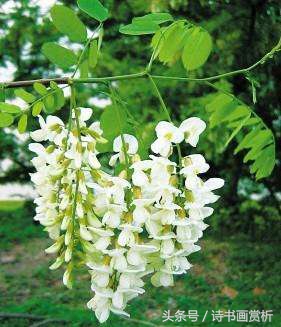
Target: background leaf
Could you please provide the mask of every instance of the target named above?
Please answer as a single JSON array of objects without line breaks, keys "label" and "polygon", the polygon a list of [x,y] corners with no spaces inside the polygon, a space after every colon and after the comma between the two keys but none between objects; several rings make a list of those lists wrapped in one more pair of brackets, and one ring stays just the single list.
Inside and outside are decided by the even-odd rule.
[{"label": "background leaf", "polygon": [[44,105],[43,106],[43,102],[39,101],[40,102],[35,103],[32,108],[32,115],[35,117],[39,115],[40,115],[40,114],[42,110]]},{"label": "background leaf", "polygon": [[76,42],[84,42],[87,38],[87,31],[85,25],[81,21],[76,15],[74,11],[67,7],[62,5],[55,5],[51,10],[51,15],[53,23],[58,30],[62,33],[67,35],[71,41]]},{"label": "background leaf", "polygon": [[93,18],[101,22],[105,21],[108,17],[109,16],[108,9],[103,6],[100,1],[96,0],[78,0],[77,3],[80,9],[86,13]]},{"label": "background leaf", "polygon": [[191,33],[187,39],[183,50],[182,59],[184,66],[187,70],[193,70],[198,68],[203,65],[208,58],[212,49],[212,40],[208,32],[204,30],[199,27],[193,27]]},{"label": "background leaf", "polygon": [[22,134],[26,131],[27,123],[27,118],[28,118],[26,114],[23,114],[20,118],[18,124],[18,130],[20,134]]},{"label": "background leaf", "polygon": [[57,65],[61,68],[64,69],[70,68],[71,66],[75,65],[77,61],[77,57],[76,56],[72,51],[53,42],[47,42],[49,43],[45,43],[42,47],[42,53],[53,63]]},{"label": "background leaf", "polygon": [[93,40],[90,45],[89,52],[89,56],[88,61],[90,69],[91,68],[95,68],[97,64],[98,60],[98,56],[99,52],[98,47],[98,42],[97,40]]},{"label": "background leaf", "polygon": [[1,128],[10,126],[13,122],[14,121],[14,117],[10,114],[4,112],[0,112],[0,126]]},{"label": "background leaf", "polygon": [[12,104],[1,102],[0,103],[0,112],[6,113],[15,114],[21,113],[21,111],[20,107],[17,106]]},{"label": "background leaf", "polygon": [[[224,150],[228,145],[239,133],[242,134],[246,128],[247,130],[246,134],[242,139],[238,140],[238,145],[233,153],[235,154],[247,148],[247,152],[244,157],[243,162],[246,163],[253,160],[253,162],[250,167],[250,172],[255,174],[256,180],[269,176],[275,165],[275,141],[271,130],[265,125],[261,119],[252,112],[251,108],[244,104],[233,96],[224,93],[220,93],[208,104],[206,105],[206,109],[209,113],[210,127],[215,128],[223,124],[232,131],[224,146]],[[252,114],[256,117],[251,118]],[[266,162],[266,168],[263,161]],[[274,152],[272,149],[273,146]]]},{"label": "background leaf", "polygon": [[121,32],[119,33],[130,35],[139,35],[154,34],[158,29],[159,31],[159,26],[155,23],[152,21],[141,21],[139,22],[135,22],[131,24],[120,27],[119,31]]},{"label": "background leaf", "polygon": [[133,23],[138,22],[147,21],[151,21],[157,24],[161,24],[169,21],[173,21],[173,17],[168,13],[150,13],[152,14],[143,15],[145,16],[137,17],[133,18]]},{"label": "background leaf", "polygon": [[17,97],[19,97],[25,101],[25,102],[30,103],[31,103],[36,100],[36,97],[32,94],[28,92],[21,88],[17,89],[14,92]]},{"label": "background leaf", "polygon": [[46,87],[46,86],[41,83],[37,82],[36,81],[33,85],[34,90],[40,95],[43,96],[47,94],[48,92],[47,88]]}]

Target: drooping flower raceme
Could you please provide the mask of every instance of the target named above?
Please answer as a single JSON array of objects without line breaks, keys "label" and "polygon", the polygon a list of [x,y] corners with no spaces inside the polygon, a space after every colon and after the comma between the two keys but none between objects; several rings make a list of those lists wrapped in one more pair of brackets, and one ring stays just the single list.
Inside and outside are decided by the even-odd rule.
[{"label": "drooping flower raceme", "polygon": [[[138,154],[138,141],[133,135],[122,134],[113,141],[113,154],[109,162],[113,169],[118,165],[127,167],[117,175],[107,173],[101,167],[97,145],[105,141],[99,122],[87,124],[93,112],[88,108],[76,108],[71,123],[67,127],[58,117],[48,116],[46,120],[39,116],[40,129],[30,134],[36,143],[30,144],[30,150],[36,154],[32,162],[37,172],[30,175],[39,195],[35,201],[37,205],[35,218],[44,226],[54,243],[45,252],[54,253],[58,256],[49,269],[56,269],[64,264],[63,283],[68,287],[72,287],[73,271],[83,265],[88,267],[91,279],[91,288],[94,294],[87,304],[89,309],[93,310],[98,320],[102,323],[108,319],[110,312],[121,315],[130,316],[125,310],[128,302],[135,297],[144,293],[145,276],[150,275],[151,283],[155,286],[172,286],[176,275],[185,274],[192,266],[188,259],[189,254],[201,250],[197,243],[207,226],[204,220],[214,212],[210,205],[220,198],[212,192],[224,185],[223,179],[216,178],[202,179],[202,174],[208,171],[209,166],[201,154],[188,155],[175,162],[170,159],[174,148],[185,142],[195,148],[206,125],[202,120],[196,117],[188,118],[177,127],[173,123],[162,121],[155,128],[157,137],[151,146],[152,154],[145,160],[141,160]],[[40,142],[48,142],[45,147]]]}]

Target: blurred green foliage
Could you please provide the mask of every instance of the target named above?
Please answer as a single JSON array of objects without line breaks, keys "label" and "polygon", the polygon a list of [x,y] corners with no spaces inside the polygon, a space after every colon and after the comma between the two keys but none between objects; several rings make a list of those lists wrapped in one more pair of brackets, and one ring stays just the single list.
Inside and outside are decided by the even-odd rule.
[{"label": "blurred green foliage", "polygon": [[[210,76],[249,66],[260,58],[277,43],[280,36],[280,4],[278,0],[223,1],[153,0],[134,0],[126,1],[106,0],[102,3],[108,8],[111,14],[105,25],[104,43],[102,49],[102,55],[95,70],[95,76],[118,75],[142,71],[151,56],[150,36],[139,37],[122,35],[118,32],[120,25],[129,23],[133,17],[155,11],[168,11],[176,18],[187,18],[205,27],[213,36],[214,48],[209,60],[202,68],[190,73],[190,77]],[[253,238],[270,239],[280,236],[276,225],[280,220],[280,177],[278,179],[279,161],[272,175],[258,184],[252,180],[247,166],[243,164],[243,153],[234,156],[235,141],[223,152],[223,147],[228,135],[223,125],[212,129],[208,129],[196,151],[204,153],[212,167],[210,174],[226,179],[226,185],[222,193],[222,199],[219,203],[219,209],[210,223],[214,232],[230,234],[244,232]],[[42,55],[39,50],[44,42],[57,41],[60,35],[51,24],[48,15],[41,15],[38,7],[31,5],[28,0],[21,1],[15,0],[18,9],[9,15],[0,14],[0,22],[5,34],[0,40],[0,61],[3,66],[8,60],[16,65],[15,80],[57,76],[53,66]],[[232,92],[255,110],[274,132],[278,144],[280,144],[281,118],[279,89],[281,74],[280,56],[275,56],[271,61],[253,71],[249,77],[257,82],[257,103],[253,106],[251,84],[245,77],[237,76],[217,82],[220,87]],[[201,84],[193,83],[180,83],[173,81],[162,81],[159,85],[174,119],[179,120],[195,115],[207,120],[205,106],[214,96],[214,91]],[[137,124],[136,128],[149,137],[154,121],[166,118],[161,111],[149,84],[143,80],[119,82],[119,95]],[[11,158],[14,163],[9,171],[0,175],[0,182],[15,181],[28,181],[31,168],[29,163],[30,157],[25,143],[20,146],[11,134],[0,131],[0,159]],[[94,96],[101,98],[106,97],[103,86],[93,87],[86,85],[78,85],[78,105],[88,106],[87,99]],[[152,73],[185,76],[185,71],[181,63],[172,66],[163,66],[155,62]],[[97,26],[96,22],[80,10],[79,17],[92,30]],[[77,8],[74,0],[63,0],[65,5]],[[96,120],[103,110],[93,106]],[[60,114],[64,119],[67,115],[67,103]],[[280,158],[280,147],[277,147],[277,158]],[[8,90],[7,97],[12,97],[12,91]],[[32,122],[30,127],[35,129],[36,123]]]}]

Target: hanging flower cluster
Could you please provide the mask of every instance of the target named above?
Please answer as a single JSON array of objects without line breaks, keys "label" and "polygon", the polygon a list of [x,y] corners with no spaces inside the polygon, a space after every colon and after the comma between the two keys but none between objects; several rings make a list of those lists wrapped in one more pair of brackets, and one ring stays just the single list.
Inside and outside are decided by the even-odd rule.
[{"label": "hanging flower cluster", "polygon": [[[32,161],[37,171],[31,176],[39,195],[35,202],[37,206],[35,219],[43,225],[54,243],[45,252],[57,254],[57,259],[49,269],[56,269],[65,263],[66,268],[62,282],[68,287],[72,287],[73,270],[81,265],[88,266],[91,277],[91,286],[94,296],[87,304],[95,313],[99,321],[103,322],[108,319],[110,312],[130,316],[124,311],[129,300],[145,292],[143,276],[150,275],[153,286],[173,286],[175,275],[185,274],[191,266],[186,257],[201,248],[196,243],[207,226],[203,220],[214,212],[208,205],[220,198],[212,192],[224,185],[223,179],[213,178],[203,181],[199,175],[206,172],[210,168],[201,154],[194,154],[182,158],[179,144],[185,142],[195,147],[206,126],[202,120],[196,117],[187,119],[178,128],[170,122],[162,121],[156,127],[157,140],[150,146],[155,155],[150,155],[149,160],[141,160],[138,154],[138,141],[134,136],[126,134],[119,135],[113,142],[113,154],[109,162],[110,166],[122,165],[126,167],[117,177],[103,171],[98,159],[97,143],[107,142],[102,135],[100,124],[96,122],[87,127],[86,121],[91,117],[92,111],[87,108],[77,108],[67,129],[58,117],[48,116],[46,122],[39,116],[40,129],[30,135],[36,143],[30,144],[30,150],[38,154]],[[179,163],[171,160],[174,148],[178,151]],[[39,142],[48,141],[46,148]]]}]

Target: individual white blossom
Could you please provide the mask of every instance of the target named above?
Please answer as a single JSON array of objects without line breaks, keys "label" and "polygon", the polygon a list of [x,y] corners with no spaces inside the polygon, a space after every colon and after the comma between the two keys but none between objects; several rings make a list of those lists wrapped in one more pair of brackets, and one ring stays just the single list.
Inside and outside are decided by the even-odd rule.
[{"label": "individual white blossom", "polygon": [[168,157],[172,152],[172,144],[177,144],[181,143],[184,137],[183,133],[179,128],[175,127],[172,123],[164,121],[160,121],[162,122],[159,122],[155,129],[157,137],[156,142],[152,143],[151,148],[154,153],[159,154],[164,157]]},{"label": "individual white blossom", "polygon": [[200,134],[205,130],[206,126],[205,122],[203,121],[199,118],[195,117],[191,117],[183,121],[180,126],[179,129],[183,132],[184,136],[185,142],[190,144],[191,146],[196,147],[197,143],[198,143]]}]

